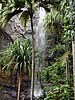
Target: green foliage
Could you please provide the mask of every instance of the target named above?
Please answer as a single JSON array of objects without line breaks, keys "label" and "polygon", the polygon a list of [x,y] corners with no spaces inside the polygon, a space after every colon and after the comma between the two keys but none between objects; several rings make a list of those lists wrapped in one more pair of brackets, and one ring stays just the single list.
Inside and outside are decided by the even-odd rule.
[{"label": "green foliage", "polygon": [[[58,62],[56,63],[55,64],[44,69],[42,72],[43,87],[44,92],[46,93],[46,98],[45,96],[44,100],[74,100],[73,95],[73,88],[72,90],[71,86],[67,85],[66,82],[66,66],[65,65],[63,66],[59,63]],[[47,84],[44,84],[45,83]]]},{"label": "green foliage", "polygon": [[[63,67],[60,63],[55,63],[55,64],[44,69],[42,73],[43,87],[44,90],[46,94],[46,98],[45,96],[44,100],[74,100],[73,96],[73,92],[72,88],[68,85],[64,84],[66,83],[66,71],[65,73],[66,69],[66,68],[65,64]],[[44,80],[45,82],[47,84],[44,84]]]},{"label": "green foliage", "polygon": [[[13,1],[14,5],[15,8],[20,8],[18,9],[23,8],[24,8],[25,4],[25,0],[17,0]],[[10,0],[10,1],[11,1],[12,0]]]},{"label": "green foliage", "polygon": [[[42,79],[44,79],[44,80],[49,82],[50,84],[55,85],[61,83],[65,83],[65,76],[66,78],[65,73],[65,66],[63,66],[59,63],[55,63],[55,64],[46,68],[42,71]],[[62,73],[63,73],[63,74],[62,75]]]},{"label": "green foliage", "polygon": [[74,7],[74,1],[72,4],[72,0],[63,0],[60,5],[61,11],[63,13],[63,17],[64,27],[63,25],[64,29],[64,34],[63,39],[64,43],[66,41],[68,45],[68,49],[71,50],[71,37],[72,33],[74,30],[74,23],[75,23],[73,19],[74,19],[75,14]]},{"label": "green foliage", "polygon": [[1,91],[5,88],[3,86],[0,86],[0,91]]},{"label": "green foliage", "polygon": [[16,15],[22,12],[24,10],[20,10],[25,7],[25,1],[23,0],[7,0],[6,2],[2,3],[1,16],[1,20],[0,18],[1,22],[1,26],[5,27],[10,19],[15,15]]},{"label": "green foliage", "polygon": [[[55,20],[58,18],[53,17],[56,15],[53,15],[49,17],[48,16],[45,22],[45,24],[46,28],[49,25],[51,29],[52,25],[53,24],[55,26],[54,24],[57,24],[54,22],[64,23],[62,24],[58,24],[61,25],[61,29],[63,26],[63,35],[60,39],[63,41],[61,42],[60,40],[60,44],[63,44],[63,49],[61,45],[60,48],[56,48],[58,47],[60,46],[53,46],[51,50],[50,48],[50,59],[51,63],[53,61],[54,62],[50,64],[52,64],[57,61],[57,57],[58,59],[59,57],[60,61],[62,60],[60,59],[65,60],[66,56],[67,57],[69,58],[68,63],[69,63],[70,71],[69,69],[71,76],[70,74],[70,79],[73,81],[71,78],[73,77],[72,74],[73,76],[72,67],[72,54],[71,41],[71,37],[72,33],[75,33],[74,30],[75,32],[75,19],[74,21],[75,17],[75,1],[71,0],[62,0],[60,4],[60,13],[58,14],[61,14],[61,20],[57,21]],[[63,64],[63,65],[56,63],[55,64],[49,67],[44,69],[43,72],[42,79],[43,77],[43,83],[45,79],[45,82],[49,83],[49,86],[45,86],[45,84],[43,87],[45,91],[46,92],[48,93],[47,97],[43,100],[74,100],[73,95],[73,91],[71,87],[71,86],[65,84],[66,82],[66,65]],[[69,84],[72,85],[73,87],[73,84]],[[53,29],[54,32],[54,27]],[[59,52],[62,51],[61,53]],[[67,51],[66,49],[67,47]],[[56,60],[54,60],[55,58]],[[52,61],[51,60],[52,58]]]},{"label": "green foliage", "polygon": [[25,28],[26,26],[26,25],[29,19],[29,12],[28,11],[24,11],[20,16],[20,18],[19,18],[21,23]]},{"label": "green foliage", "polygon": [[65,46],[60,44],[57,45],[55,45],[52,49],[51,48],[49,52],[49,56],[53,61],[53,59],[57,59],[57,58],[62,56],[65,52]]},{"label": "green foliage", "polygon": [[23,72],[27,73],[26,72],[27,68],[30,74],[31,57],[31,44],[29,40],[27,39],[23,41],[22,42],[19,40],[15,41],[14,43],[9,45],[6,49],[7,50],[4,50],[1,54],[0,59],[0,63],[2,67],[2,70],[10,73],[10,72],[12,69],[14,73],[15,72],[17,71],[18,73]]},{"label": "green foliage", "polygon": [[[28,22],[29,18],[30,14],[31,16],[30,6],[32,2],[32,0],[7,0],[6,2],[2,3],[1,2],[2,6],[0,20],[0,25],[3,27],[5,27],[10,19],[14,16],[20,14],[20,16],[19,17],[21,22],[24,27],[25,27],[27,22]],[[34,9],[33,7],[33,12],[34,12],[37,5],[33,2],[34,7],[33,5]]]},{"label": "green foliage", "polygon": [[0,18],[1,22],[1,26],[3,26],[9,21],[11,17],[9,15],[7,18],[7,14],[8,16],[10,12],[11,14],[14,9],[14,4],[13,0],[9,0],[5,1],[4,3],[2,3],[1,16],[1,20]]},{"label": "green foliage", "polygon": [[[66,58],[68,57],[69,53],[70,52],[65,52],[60,58],[59,56],[59,60],[63,67],[64,63],[66,63]],[[69,63],[69,62],[68,61],[68,63]]]},{"label": "green foliage", "polygon": [[61,21],[62,23],[62,16],[58,11],[52,10],[53,11],[49,11],[51,12],[49,13],[45,16],[44,23],[45,28],[46,27],[51,26],[51,23],[53,25],[60,24]]},{"label": "green foliage", "polygon": [[50,91],[47,96],[44,100],[73,100],[74,99],[73,96],[73,92],[72,88],[68,85],[62,85],[62,84],[59,86],[55,86],[53,90],[54,91]]}]

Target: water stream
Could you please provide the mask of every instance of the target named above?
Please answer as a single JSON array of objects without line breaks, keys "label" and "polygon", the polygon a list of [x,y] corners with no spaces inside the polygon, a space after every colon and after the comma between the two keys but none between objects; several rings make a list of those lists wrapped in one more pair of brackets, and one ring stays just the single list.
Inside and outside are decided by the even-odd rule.
[{"label": "water stream", "polygon": [[35,41],[36,50],[37,50],[39,56],[36,57],[35,66],[35,76],[34,89],[34,95],[36,98],[40,98],[38,97],[43,96],[43,90],[41,89],[41,85],[39,81],[37,76],[38,72],[42,72],[40,71],[44,68],[45,64],[45,30],[43,28],[43,20],[45,16],[46,12],[45,12],[44,8],[40,7],[39,12],[39,18],[38,16],[39,20],[38,18],[38,24],[36,28],[36,32]]}]

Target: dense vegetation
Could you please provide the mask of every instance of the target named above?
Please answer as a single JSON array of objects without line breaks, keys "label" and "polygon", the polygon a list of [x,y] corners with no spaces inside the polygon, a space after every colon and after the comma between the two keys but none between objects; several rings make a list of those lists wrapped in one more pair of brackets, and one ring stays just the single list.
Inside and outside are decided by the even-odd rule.
[{"label": "dense vegetation", "polygon": [[[22,43],[19,41],[13,43],[9,46],[1,53],[0,58],[0,66],[2,71],[5,71],[11,73],[12,70],[13,74],[15,72],[19,73],[18,74],[19,79],[22,79],[21,78],[21,73],[22,71],[25,75],[27,70],[30,76],[32,76],[31,82],[31,100],[33,100],[34,86],[35,59],[35,50],[34,39],[33,16],[35,11],[36,13],[37,9],[37,8],[42,7],[46,10],[47,13],[44,19],[43,28],[49,31],[52,36],[53,42],[52,40],[52,45],[48,52],[49,54],[49,66],[45,66],[45,68],[40,72],[38,72],[39,79],[41,83],[41,85],[45,95],[44,94],[43,100],[75,100],[75,69],[73,65],[75,65],[74,58],[74,48],[75,34],[75,1],[73,0],[39,0],[15,0],[1,0],[0,3],[2,4],[2,8],[0,12],[1,14],[0,26],[5,27],[5,26],[10,19],[15,15],[19,13],[21,13],[20,16],[20,20],[25,28],[27,22],[31,20],[31,27],[32,43],[32,47],[29,40],[22,41]],[[19,80],[18,93],[18,99],[16,100],[19,100],[20,96],[20,80]],[[21,9],[25,7],[26,7],[26,11],[23,10]],[[31,57],[31,53],[32,51],[32,55]],[[42,100],[41,98],[38,100]],[[32,58],[32,62],[31,61]],[[32,63],[32,67],[31,66]]]}]

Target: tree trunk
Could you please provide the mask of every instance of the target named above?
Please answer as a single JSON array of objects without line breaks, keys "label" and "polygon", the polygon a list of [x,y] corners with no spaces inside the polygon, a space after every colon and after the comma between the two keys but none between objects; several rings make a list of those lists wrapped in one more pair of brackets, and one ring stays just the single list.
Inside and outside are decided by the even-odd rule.
[{"label": "tree trunk", "polygon": [[75,100],[75,40],[73,41],[72,42],[72,48],[73,60],[73,74],[74,86],[74,100]]},{"label": "tree trunk", "polygon": [[70,70],[69,63],[69,59],[70,58],[66,57],[66,80],[68,85],[70,82]]},{"label": "tree trunk", "polygon": [[31,25],[32,37],[32,71],[31,84],[31,100],[33,100],[34,94],[34,81],[35,69],[35,42],[34,37],[33,24],[33,16],[32,3],[31,5],[31,12],[30,17],[31,21]]},{"label": "tree trunk", "polygon": [[[69,84],[70,76],[70,71],[69,62],[69,58],[67,54],[66,61],[66,83]],[[65,52],[68,52],[68,44],[66,40],[65,43]]]},{"label": "tree trunk", "polygon": [[20,94],[21,82],[21,75],[20,73],[18,80],[18,91],[17,100],[20,100]]}]

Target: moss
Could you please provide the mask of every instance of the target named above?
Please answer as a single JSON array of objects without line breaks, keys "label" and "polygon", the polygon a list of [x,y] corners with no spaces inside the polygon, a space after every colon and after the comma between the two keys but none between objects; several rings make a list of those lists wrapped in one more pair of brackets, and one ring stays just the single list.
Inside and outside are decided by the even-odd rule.
[{"label": "moss", "polygon": [[1,91],[5,88],[3,86],[0,86],[0,91]]}]

